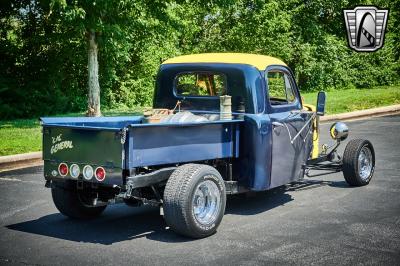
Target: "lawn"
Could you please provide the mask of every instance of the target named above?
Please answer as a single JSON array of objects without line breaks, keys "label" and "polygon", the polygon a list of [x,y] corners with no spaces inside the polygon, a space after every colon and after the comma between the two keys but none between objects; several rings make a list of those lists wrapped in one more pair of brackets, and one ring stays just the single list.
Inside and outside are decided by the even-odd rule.
[{"label": "lawn", "polygon": [[14,154],[24,153],[33,151],[37,151],[41,150],[41,129],[38,120],[29,120],[0,121],[0,156]]},{"label": "lawn", "polygon": [[[327,91],[326,114],[335,114],[353,111],[360,110],[368,109],[376,107],[392,105],[396,104],[400,104],[400,86],[384,86],[371,89],[356,89]],[[302,95],[306,103],[316,105],[317,93],[314,93],[303,93]]]},{"label": "lawn", "polygon": [[[383,106],[396,104],[400,104],[400,86],[392,86],[390,87],[379,87],[372,89],[361,89],[341,90],[331,91],[327,92],[327,99],[326,110],[327,114],[334,114]],[[41,150],[41,128],[37,119],[0,121],[0,156],[14,154],[23,153]],[[103,112],[104,116],[127,115],[136,115],[141,113],[144,108],[137,108],[133,110],[112,110]],[[316,102],[317,92],[312,93],[301,93],[306,103],[315,104]],[[72,114],[65,114],[59,116],[82,116],[82,113],[74,113]]]}]

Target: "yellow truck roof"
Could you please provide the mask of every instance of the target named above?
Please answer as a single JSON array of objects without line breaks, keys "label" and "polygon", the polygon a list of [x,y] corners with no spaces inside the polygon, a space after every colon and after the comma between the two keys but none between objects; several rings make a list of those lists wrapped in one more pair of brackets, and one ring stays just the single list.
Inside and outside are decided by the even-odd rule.
[{"label": "yellow truck roof", "polygon": [[272,57],[263,55],[240,53],[202,53],[204,54],[199,54],[185,55],[172,58],[165,61],[161,64],[168,64],[191,63],[218,63],[241,64],[246,64],[251,65],[255,67],[260,70],[264,70],[270,65],[280,65],[287,66],[282,60]]}]

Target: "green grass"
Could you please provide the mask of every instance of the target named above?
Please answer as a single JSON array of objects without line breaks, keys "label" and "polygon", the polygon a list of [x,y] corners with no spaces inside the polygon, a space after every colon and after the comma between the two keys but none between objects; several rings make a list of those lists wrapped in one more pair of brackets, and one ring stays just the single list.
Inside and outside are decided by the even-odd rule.
[{"label": "green grass", "polygon": [[23,153],[41,150],[41,130],[38,119],[32,119],[30,120],[0,121],[0,156],[7,155]]},{"label": "green grass", "polygon": [[[390,87],[379,87],[371,89],[358,89],[327,91],[326,114],[334,114],[383,106],[396,104],[400,104],[400,86],[392,86]],[[23,153],[41,150],[41,128],[37,119],[0,121],[0,156]],[[107,116],[130,115],[136,115],[141,113],[144,108],[137,108],[133,110],[116,110],[104,111],[103,115]],[[306,103],[312,104],[316,104],[317,92],[312,93],[301,93]],[[71,113],[58,116],[83,116],[83,113]]]},{"label": "green grass", "polygon": [[[359,110],[369,109],[376,107],[400,104],[400,86],[383,86],[370,89],[355,89],[341,90],[327,91],[326,114],[335,114]],[[301,93],[306,103],[316,105],[317,97],[317,92],[312,93]]]}]

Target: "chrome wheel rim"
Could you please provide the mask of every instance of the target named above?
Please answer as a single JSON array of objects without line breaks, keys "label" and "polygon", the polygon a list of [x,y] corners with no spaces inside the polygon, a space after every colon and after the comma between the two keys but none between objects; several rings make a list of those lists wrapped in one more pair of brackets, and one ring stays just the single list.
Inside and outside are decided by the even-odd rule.
[{"label": "chrome wheel rim", "polygon": [[217,185],[213,181],[209,180],[205,180],[197,185],[193,195],[192,204],[192,208],[193,214],[198,223],[205,225],[209,225],[215,222],[217,218],[220,209],[221,195],[220,191]]},{"label": "chrome wheel rim", "polygon": [[361,150],[358,159],[358,166],[360,178],[365,181],[367,181],[369,178],[370,177],[373,166],[372,167],[373,161],[373,159],[371,150],[366,146],[364,146]]}]

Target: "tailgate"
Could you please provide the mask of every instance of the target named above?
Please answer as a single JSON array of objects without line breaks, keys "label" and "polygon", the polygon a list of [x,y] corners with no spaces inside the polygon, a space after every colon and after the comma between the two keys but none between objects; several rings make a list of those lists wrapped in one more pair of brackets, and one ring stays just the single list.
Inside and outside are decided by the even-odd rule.
[{"label": "tailgate", "polygon": [[123,161],[122,154],[123,150],[123,145],[121,142],[121,134],[119,129],[118,131],[107,129],[108,130],[78,129],[78,128],[43,126],[43,159],[45,160],[63,162],[76,162],[107,166],[112,167],[123,167]]},{"label": "tailgate", "polygon": [[[65,162],[69,167],[72,164],[79,164],[81,172],[85,165],[90,165],[95,169],[100,166],[105,167],[107,174],[107,178],[102,182],[113,184],[120,184],[122,181],[122,171],[124,163],[124,145],[121,139],[124,131],[116,128],[70,127],[72,126],[48,125],[43,125],[43,158],[45,162],[44,172],[46,178],[61,178],[58,172],[58,165]],[[82,174],[79,175],[78,179],[82,179]],[[98,181],[93,177],[93,183]],[[63,178],[72,178],[68,175]]]}]

